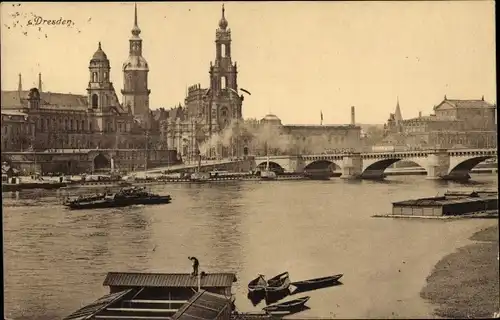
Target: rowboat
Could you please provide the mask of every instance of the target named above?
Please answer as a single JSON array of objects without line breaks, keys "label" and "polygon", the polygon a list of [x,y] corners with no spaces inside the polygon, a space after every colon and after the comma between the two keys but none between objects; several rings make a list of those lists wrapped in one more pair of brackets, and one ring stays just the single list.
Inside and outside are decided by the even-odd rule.
[{"label": "rowboat", "polygon": [[259,275],[258,277],[253,280],[249,282],[248,287],[249,292],[252,293],[265,292],[265,288],[266,288],[268,284],[263,275]]},{"label": "rowboat", "polygon": [[283,311],[293,311],[304,307],[305,303],[311,298],[309,296],[305,296],[300,298],[280,303],[270,305],[263,308],[263,310],[269,313]]},{"label": "rowboat", "polygon": [[290,284],[294,286],[300,290],[316,287],[327,286],[327,285],[337,283],[339,280],[343,275],[344,274],[338,274],[336,275],[312,279],[301,281],[297,281]]},{"label": "rowboat", "polygon": [[284,272],[272,278],[267,281],[267,285],[265,288],[266,294],[279,293],[288,290],[291,283],[288,272]]}]

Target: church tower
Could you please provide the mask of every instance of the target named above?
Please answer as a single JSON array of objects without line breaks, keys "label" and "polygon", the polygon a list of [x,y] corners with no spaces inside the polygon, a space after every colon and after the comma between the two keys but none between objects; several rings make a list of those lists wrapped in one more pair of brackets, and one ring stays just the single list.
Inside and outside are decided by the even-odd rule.
[{"label": "church tower", "polygon": [[212,125],[221,130],[229,124],[234,119],[240,119],[242,116],[241,110],[242,100],[238,94],[237,75],[237,64],[232,62],[231,53],[231,31],[228,27],[228,22],[225,17],[225,12],[224,5],[222,5],[222,16],[219,22],[219,27],[216,31],[216,53],[215,62],[210,64],[210,90],[213,96],[212,111],[213,116],[215,112],[215,117],[211,116]]},{"label": "church tower", "polygon": [[149,69],[148,64],[142,56],[142,40],[140,37],[141,30],[138,26],[137,15],[137,6],[135,3],[134,18],[134,25],[131,32],[132,36],[129,40],[129,58],[123,63],[124,84],[124,88],[121,92],[123,97],[122,102],[123,106],[126,110],[130,107],[134,116],[146,122],[149,118],[149,97],[150,91],[148,88],[148,75]]},{"label": "church tower", "polygon": [[[111,98],[114,93],[113,85],[110,81],[110,63],[105,53],[101,47],[101,43],[99,42],[97,50],[90,61],[89,68],[89,81],[87,90],[88,96],[88,103],[89,109],[102,112],[107,110]],[[41,81],[40,79],[39,89],[41,92]]]}]

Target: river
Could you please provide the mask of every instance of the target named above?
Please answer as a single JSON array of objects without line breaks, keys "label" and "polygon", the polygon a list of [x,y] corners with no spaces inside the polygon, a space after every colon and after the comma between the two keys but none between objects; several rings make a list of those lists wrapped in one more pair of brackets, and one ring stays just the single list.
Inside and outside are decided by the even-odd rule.
[{"label": "river", "polygon": [[107,271],[191,272],[190,256],[199,257],[201,271],[212,272],[230,271],[237,274],[238,281],[234,287],[237,308],[241,311],[258,311],[262,306],[253,307],[246,297],[246,284],[260,273],[271,276],[288,270],[292,281],[343,273],[343,285],[310,292],[309,308],[295,317],[362,318],[419,318],[432,316],[432,307],[419,297],[419,293],[433,267],[443,256],[468,243],[467,238],[474,232],[497,222],[493,220],[422,221],[418,220],[371,218],[372,214],[390,213],[391,202],[410,198],[430,196],[455,188],[497,188],[497,175],[473,175],[473,181],[466,185],[449,182],[426,180],[424,176],[390,176],[384,182],[366,181],[347,181],[336,178],[329,181],[234,182],[224,184],[199,185],[175,184],[153,187],[152,191],[171,193],[174,201],[167,205],[106,210],[68,212],[59,205],[61,191],[48,193],[30,192],[3,195],[5,312],[7,317],[14,319],[59,319],[108,292],[102,284]]}]

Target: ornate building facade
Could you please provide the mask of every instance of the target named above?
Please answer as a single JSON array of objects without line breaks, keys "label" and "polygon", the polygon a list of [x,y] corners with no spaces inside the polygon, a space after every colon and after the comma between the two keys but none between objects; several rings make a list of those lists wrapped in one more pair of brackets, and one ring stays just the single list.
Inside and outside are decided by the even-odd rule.
[{"label": "ornate building facade", "polygon": [[[2,124],[2,152],[19,152],[29,150],[38,153],[38,171],[80,172],[89,170],[85,167],[88,161],[82,161],[85,154],[95,154],[94,150],[109,150],[95,161],[90,158],[90,169],[99,170],[113,166],[128,170],[147,165],[148,161],[152,161],[153,165],[172,158],[161,138],[165,136],[165,126],[166,114],[163,109],[153,113],[149,108],[149,92],[147,78],[149,69],[146,61],[142,56],[142,41],[139,36],[140,32],[137,22],[137,7],[135,7],[134,22],[130,44],[129,56],[123,65],[124,85],[121,103],[110,79],[110,62],[100,43],[89,63],[89,78],[86,95],[55,93],[42,90],[42,79],[39,73],[39,88],[33,88],[28,91],[22,90],[22,80],[19,74],[18,91],[2,91],[1,100]],[[54,154],[58,152],[66,154],[61,164],[52,157],[44,157],[43,152]],[[75,154],[74,159],[67,155],[71,152]]]},{"label": "ornate building facade", "polygon": [[383,143],[396,146],[420,149],[440,147],[445,148],[493,148],[497,146],[496,113],[497,106],[488,102],[483,99],[467,100],[449,99],[445,96],[443,101],[433,107],[434,114],[424,116],[420,113],[417,118],[403,120],[398,102],[395,113],[391,114],[386,126],[386,136]]},{"label": "ornate building facade", "polygon": [[[167,144],[176,150],[183,159],[196,157],[199,151],[199,147],[211,137],[226,129],[230,124],[242,120],[242,103],[244,99],[243,95],[238,93],[237,68],[237,63],[232,61],[231,48],[231,31],[228,27],[228,23],[226,19],[224,6],[222,6],[222,15],[215,33],[215,62],[210,62],[209,73],[209,88],[203,88],[199,83],[189,87],[184,103],[184,107],[180,105],[168,111],[167,132]],[[231,146],[215,143],[201,153],[207,157],[226,157],[230,154],[240,154],[244,146],[235,142]]]}]

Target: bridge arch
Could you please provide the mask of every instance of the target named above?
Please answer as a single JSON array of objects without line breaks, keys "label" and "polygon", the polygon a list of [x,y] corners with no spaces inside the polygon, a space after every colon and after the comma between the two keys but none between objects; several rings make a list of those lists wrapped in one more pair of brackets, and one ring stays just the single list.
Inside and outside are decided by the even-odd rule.
[{"label": "bridge arch", "polygon": [[484,156],[479,156],[467,158],[457,163],[453,164],[450,165],[450,169],[448,173],[448,175],[453,176],[469,176],[471,170],[480,163],[488,159],[495,158],[497,157],[493,155],[482,155]]},{"label": "bridge arch", "polygon": [[99,153],[99,154],[95,156],[93,160],[93,164],[94,170],[101,170],[110,169],[111,165],[110,161],[103,153]]},{"label": "bridge arch", "polygon": [[327,160],[321,159],[323,160],[317,160],[310,163],[304,167],[304,171],[311,170],[328,170],[333,171],[342,169],[339,165],[334,162]]},{"label": "bridge arch", "polygon": [[419,166],[427,171],[427,167],[425,162],[425,158],[419,159],[421,158],[384,158],[380,159],[376,159],[370,163],[369,160],[371,159],[364,159],[364,167],[362,171],[362,177],[370,179],[371,178],[379,179],[384,177],[384,173],[387,168],[396,163],[403,160],[406,162],[412,162]]},{"label": "bridge arch", "polygon": [[[275,162],[271,161],[269,161],[269,170],[270,170],[276,173],[284,173],[285,169],[279,164]],[[267,161],[264,161],[257,165],[257,170],[261,170],[259,171],[265,170],[267,165]]]}]

